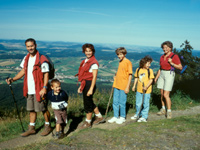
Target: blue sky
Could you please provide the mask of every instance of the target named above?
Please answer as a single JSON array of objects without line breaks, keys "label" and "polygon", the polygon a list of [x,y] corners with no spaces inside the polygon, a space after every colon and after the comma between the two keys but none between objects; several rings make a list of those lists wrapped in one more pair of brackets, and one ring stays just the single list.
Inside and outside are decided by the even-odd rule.
[{"label": "blue sky", "polygon": [[78,42],[101,43],[125,44],[135,45],[152,46],[160,47],[160,44],[164,41],[169,40],[174,43],[174,47],[179,48],[180,46],[186,39],[189,40],[194,49],[200,50],[200,0],[0,0],[0,39],[26,39],[33,36],[36,40],[51,41],[63,41]]}]

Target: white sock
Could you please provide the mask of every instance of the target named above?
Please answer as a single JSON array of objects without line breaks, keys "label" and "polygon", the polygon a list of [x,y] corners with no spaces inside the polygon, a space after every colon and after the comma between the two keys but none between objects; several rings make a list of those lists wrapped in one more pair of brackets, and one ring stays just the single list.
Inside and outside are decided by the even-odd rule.
[{"label": "white sock", "polygon": [[102,116],[100,112],[97,114],[94,115],[97,116],[99,118],[103,117]]},{"label": "white sock", "polygon": [[165,106],[162,106],[162,109],[165,109]]},{"label": "white sock", "polygon": [[30,126],[35,126],[35,123],[30,123]]},{"label": "white sock", "polygon": [[49,125],[50,123],[49,122],[45,122],[45,125]]},{"label": "white sock", "polygon": [[171,112],[171,109],[167,109],[167,112]]},{"label": "white sock", "polygon": [[91,123],[91,120],[86,119],[87,122],[90,123]]}]

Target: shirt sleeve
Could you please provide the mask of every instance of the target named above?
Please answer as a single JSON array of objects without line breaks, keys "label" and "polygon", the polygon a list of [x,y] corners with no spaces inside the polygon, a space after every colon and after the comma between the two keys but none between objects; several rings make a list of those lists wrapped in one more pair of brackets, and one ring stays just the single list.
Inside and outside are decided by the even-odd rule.
[{"label": "shirt sleeve", "polygon": [[138,68],[137,68],[134,75],[135,78],[139,78],[138,75]]},{"label": "shirt sleeve", "polygon": [[178,65],[181,64],[180,60],[178,55],[174,55],[173,59],[172,57],[172,62]]},{"label": "shirt sleeve", "polygon": [[92,64],[89,70],[89,72],[92,72],[94,70],[98,70],[98,68],[99,68],[97,64]]},{"label": "shirt sleeve", "polygon": [[41,68],[41,70],[44,74],[44,72],[49,72],[49,64],[47,62],[43,62],[45,63],[42,63]]},{"label": "shirt sleeve", "polygon": [[154,79],[155,78],[154,75],[153,71],[154,70],[150,69],[150,79]]},{"label": "shirt sleeve", "polygon": [[25,56],[22,61],[20,65],[21,68],[24,68],[24,64],[26,56]]},{"label": "shirt sleeve", "polygon": [[131,61],[129,61],[128,66],[128,72],[129,74],[133,74],[132,68],[132,64]]}]

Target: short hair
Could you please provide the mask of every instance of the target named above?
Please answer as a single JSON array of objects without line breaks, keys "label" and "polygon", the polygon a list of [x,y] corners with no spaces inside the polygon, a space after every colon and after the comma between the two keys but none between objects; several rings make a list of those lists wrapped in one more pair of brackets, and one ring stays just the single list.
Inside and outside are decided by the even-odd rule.
[{"label": "short hair", "polygon": [[123,55],[127,54],[127,50],[123,47],[120,47],[116,49],[115,52],[118,56],[119,53],[125,54]]},{"label": "short hair", "polygon": [[143,68],[146,63],[148,62],[152,63],[151,62],[154,60],[148,55],[146,56],[145,57],[141,59],[139,64],[140,68]]},{"label": "short hair", "polygon": [[27,42],[33,42],[35,46],[36,44],[36,43],[35,39],[31,38],[28,38],[25,42],[25,46]]},{"label": "short hair", "polygon": [[172,51],[173,47],[173,43],[170,41],[166,41],[161,44],[161,48],[163,48],[164,45],[166,45],[170,48],[171,48]]},{"label": "short hair", "polygon": [[94,46],[91,44],[87,43],[83,45],[82,48],[82,52],[85,53],[86,49],[87,48],[91,49],[94,55],[95,51]]},{"label": "short hair", "polygon": [[51,85],[52,87],[54,83],[61,84],[61,83],[58,79],[55,79],[51,80]]}]

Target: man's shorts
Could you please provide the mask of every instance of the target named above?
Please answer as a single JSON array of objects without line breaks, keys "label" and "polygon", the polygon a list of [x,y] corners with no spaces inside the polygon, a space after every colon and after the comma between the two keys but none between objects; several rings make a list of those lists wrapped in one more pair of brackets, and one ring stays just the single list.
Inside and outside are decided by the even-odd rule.
[{"label": "man's shorts", "polygon": [[28,95],[27,100],[27,111],[29,111],[42,112],[47,110],[47,102],[48,101],[44,100],[40,102],[39,103],[36,99],[36,95],[34,94],[30,94],[32,95]]},{"label": "man's shorts", "polygon": [[67,113],[66,109],[64,110],[54,110],[55,117],[56,121],[56,124],[61,124],[62,123],[67,124]]},{"label": "man's shorts", "polygon": [[169,69],[169,71],[163,70],[161,70],[160,75],[158,79],[157,86],[157,88],[162,89],[166,91],[171,91],[172,89],[175,77],[175,73],[174,71],[170,71]]}]

